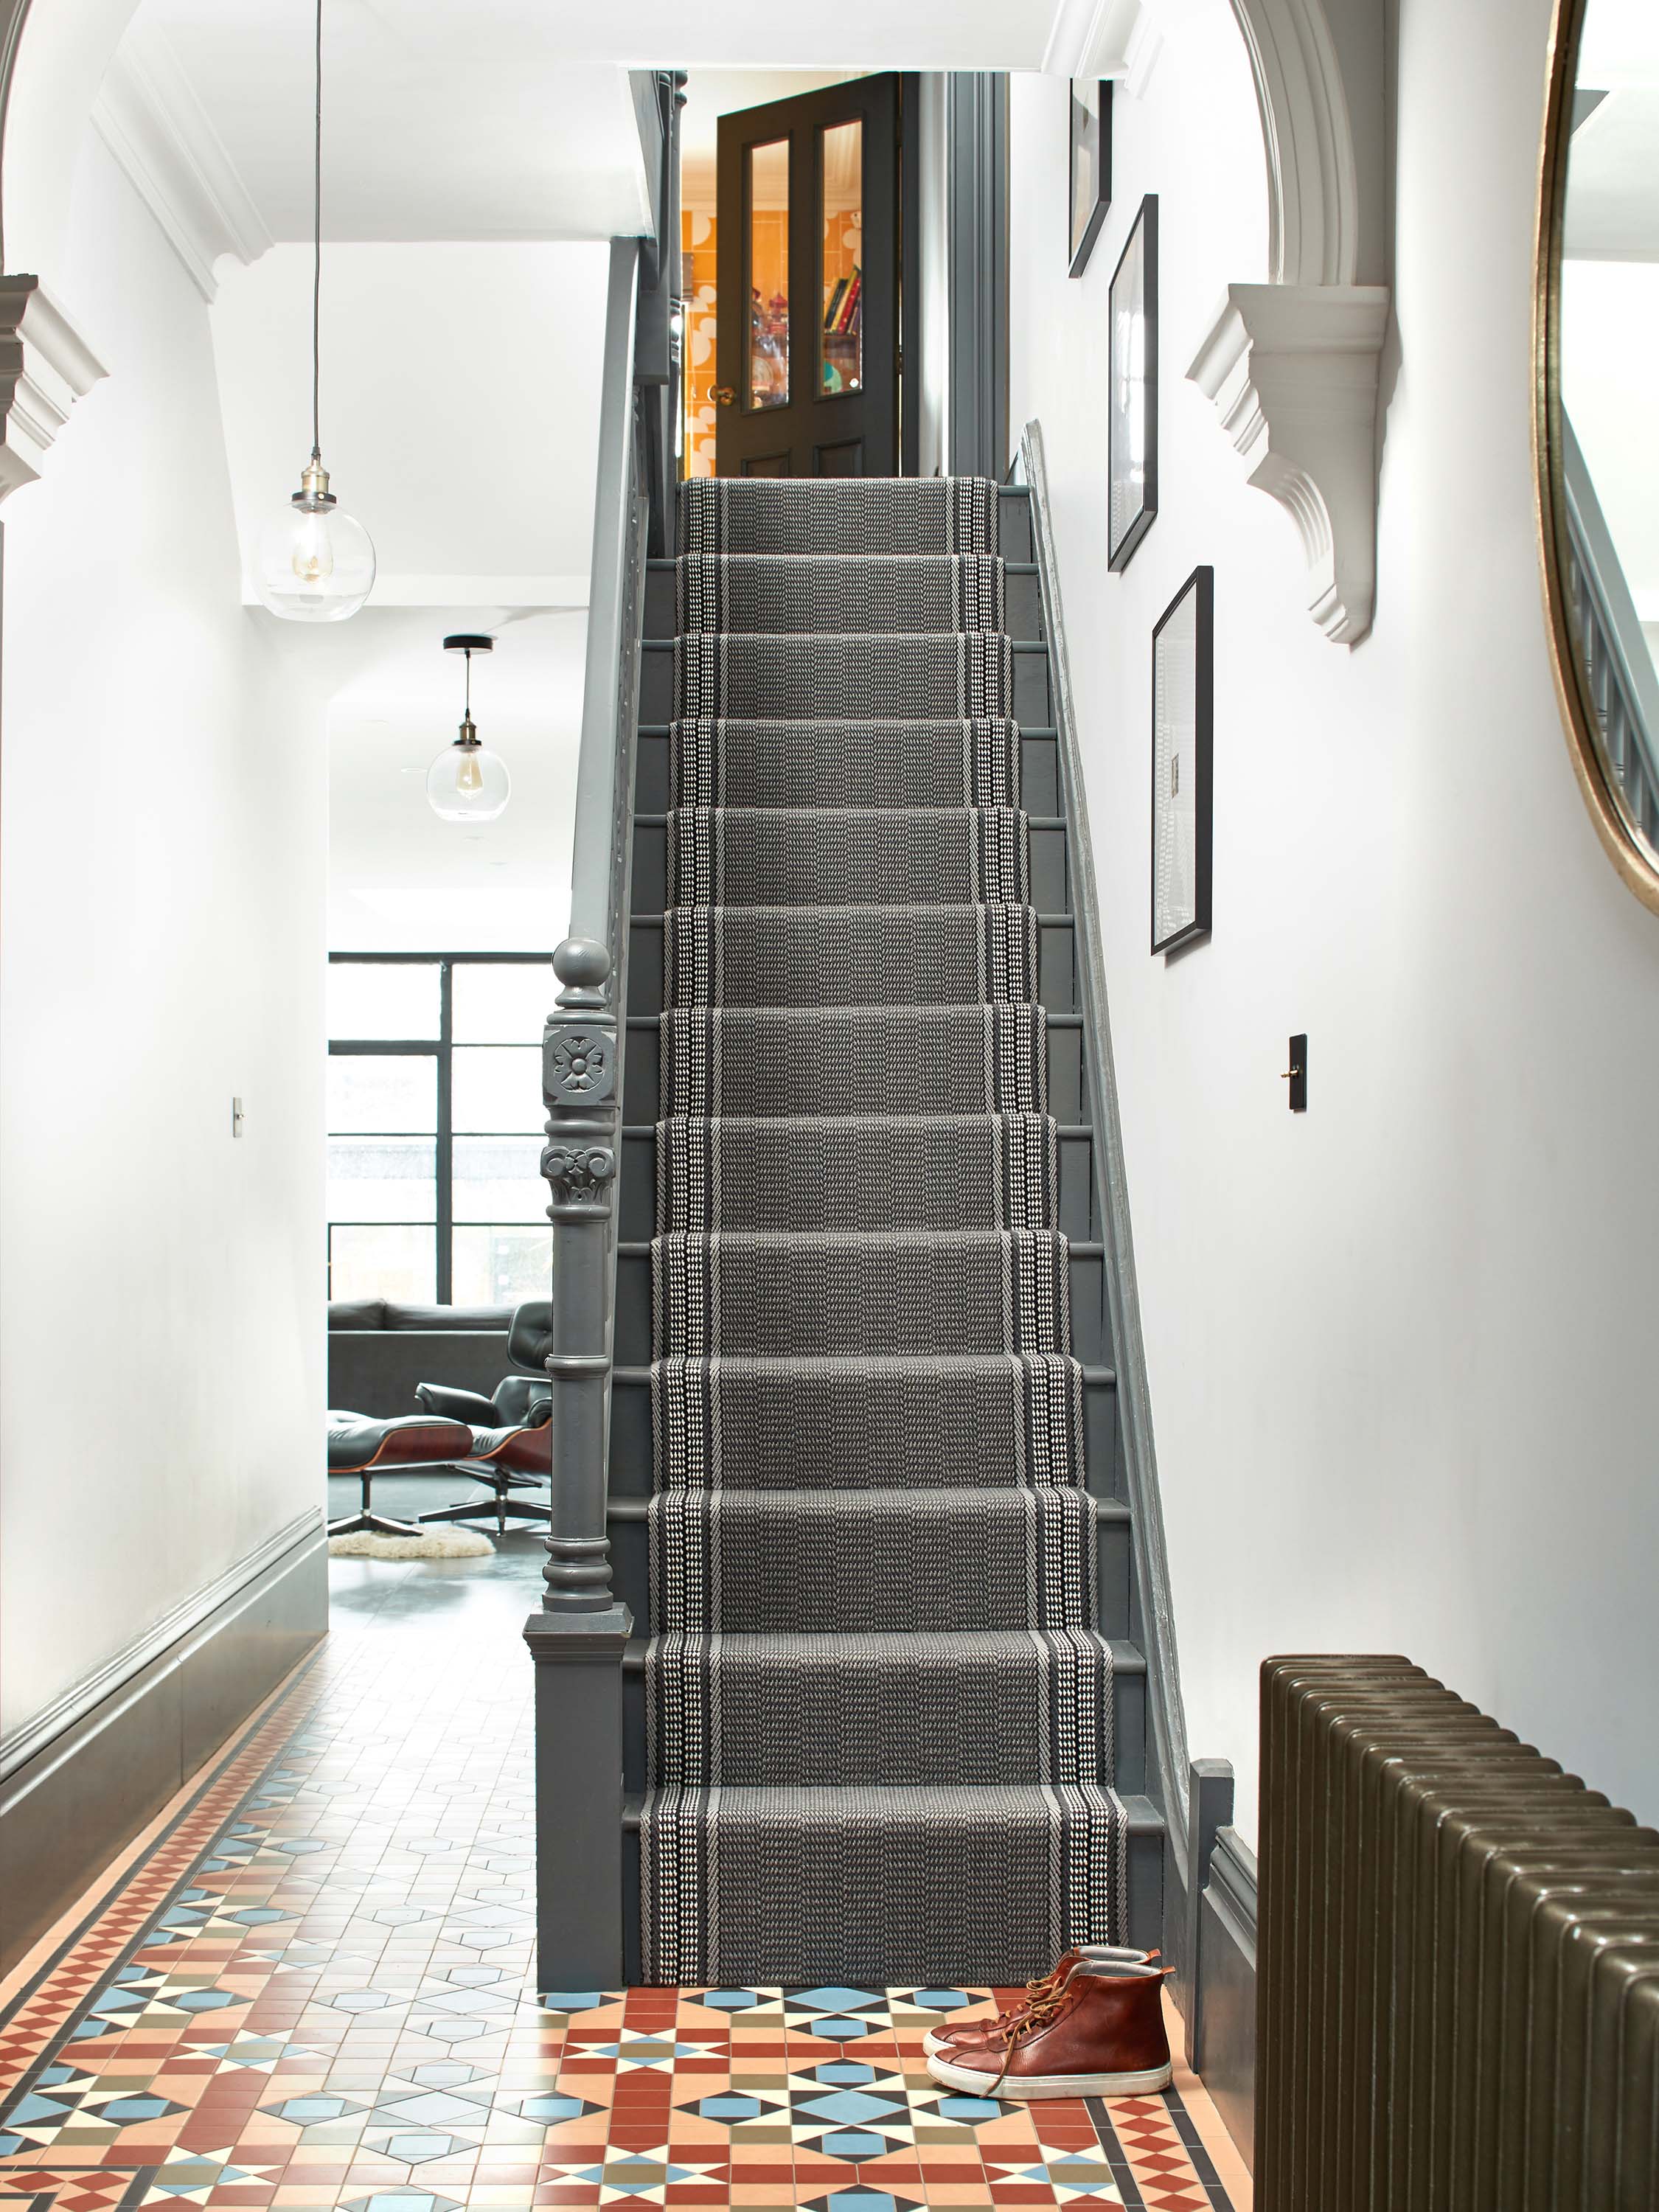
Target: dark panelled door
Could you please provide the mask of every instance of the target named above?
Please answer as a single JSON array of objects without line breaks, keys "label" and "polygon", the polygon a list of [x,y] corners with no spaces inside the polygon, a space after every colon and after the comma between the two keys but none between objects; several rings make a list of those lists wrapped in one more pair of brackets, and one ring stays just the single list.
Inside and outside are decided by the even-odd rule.
[{"label": "dark panelled door", "polygon": [[716,467],[720,475],[891,475],[898,473],[899,77],[890,74],[862,78],[718,118]]}]

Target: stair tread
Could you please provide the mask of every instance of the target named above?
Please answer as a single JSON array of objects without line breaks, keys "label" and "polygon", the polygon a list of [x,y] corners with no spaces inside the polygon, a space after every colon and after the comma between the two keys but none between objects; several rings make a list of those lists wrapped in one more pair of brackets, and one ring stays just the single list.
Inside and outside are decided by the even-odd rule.
[{"label": "stair tread", "polygon": [[[1028,1643],[1032,1632],[1015,1630],[943,1631],[920,1638],[915,1632],[723,1632],[722,1645],[738,1648],[760,1657],[785,1657],[806,1652],[872,1660],[887,1654],[914,1652],[920,1644],[928,1650],[984,1651],[1018,1650]],[[1086,1627],[1045,1632],[1096,1642],[1109,1652],[1115,1672],[1130,1674],[1145,1674],[1146,1665],[1141,1648],[1128,1639],[1106,1637],[1097,1630]],[[635,1636],[625,1649],[624,1664],[641,1668],[653,1638]],[[703,1636],[703,1632],[672,1631],[682,1638]],[[848,1644],[857,1647],[849,1656],[845,1650]]]},{"label": "stair tread", "polygon": [[[1035,1806],[1043,1801],[1052,1789],[1075,1786],[1030,1784],[939,1785],[876,1784],[798,1786],[785,1790],[741,1785],[720,1788],[721,1806],[740,1818],[747,1802],[783,1796],[799,1802],[802,1811],[825,1821],[839,1821],[842,1804],[854,1799],[890,1802],[896,1817],[908,1800],[922,1811],[986,1801],[1014,1798]],[[1132,1837],[1161,1837],[1166,1831],[1165,1817],[1151,1798],[1144,1795],[1112,1792]],[[624,1798],[624,1826],[637,1830],[650,1792],[628,1792]],[[707,1795],[707,1790],[692,1790],[685,1794]]]}]

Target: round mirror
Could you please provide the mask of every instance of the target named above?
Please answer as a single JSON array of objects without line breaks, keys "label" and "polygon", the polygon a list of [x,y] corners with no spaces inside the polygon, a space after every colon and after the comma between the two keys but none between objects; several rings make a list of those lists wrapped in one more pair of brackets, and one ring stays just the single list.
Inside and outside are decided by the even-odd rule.
[{"label": "round mirror", "polygon": [[1655,0],[1557,0],[1544,140],[1537,273],[1535,438],[1542,556],[1556,679],[1578,778],[1599,832],[1626,883],[1651,908],[1659,912],[1659,398],[1652,364],[1659,356],[1659,8]]}]

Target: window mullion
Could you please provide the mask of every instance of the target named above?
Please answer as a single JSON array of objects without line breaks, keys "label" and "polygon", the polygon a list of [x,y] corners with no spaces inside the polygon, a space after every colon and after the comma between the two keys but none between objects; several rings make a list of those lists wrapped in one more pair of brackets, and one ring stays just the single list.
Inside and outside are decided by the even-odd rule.
[{"label": "window mullion", "polygon": [[440,1039],[438,1061],[435,1217],[436,1222],[436,1297],[440,1305],[449,1305],[453,1299],[453,1185],[452,1078],[453,1069],[453,963],[447,958],[440,963]]}]

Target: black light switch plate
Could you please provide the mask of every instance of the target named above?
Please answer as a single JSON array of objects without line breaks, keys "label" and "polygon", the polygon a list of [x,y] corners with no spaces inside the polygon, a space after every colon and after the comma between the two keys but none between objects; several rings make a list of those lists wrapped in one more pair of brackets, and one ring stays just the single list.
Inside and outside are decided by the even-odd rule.
[{"label": "black light switch plate", "polygon": [[1291,1112],[1299,1113],[1307,1111],[1307,1061],[1308,1037],[1304,1032],[1290,1036],[1288,1065],[1285,1073],[1288,1087],[1288,1104]]}]

